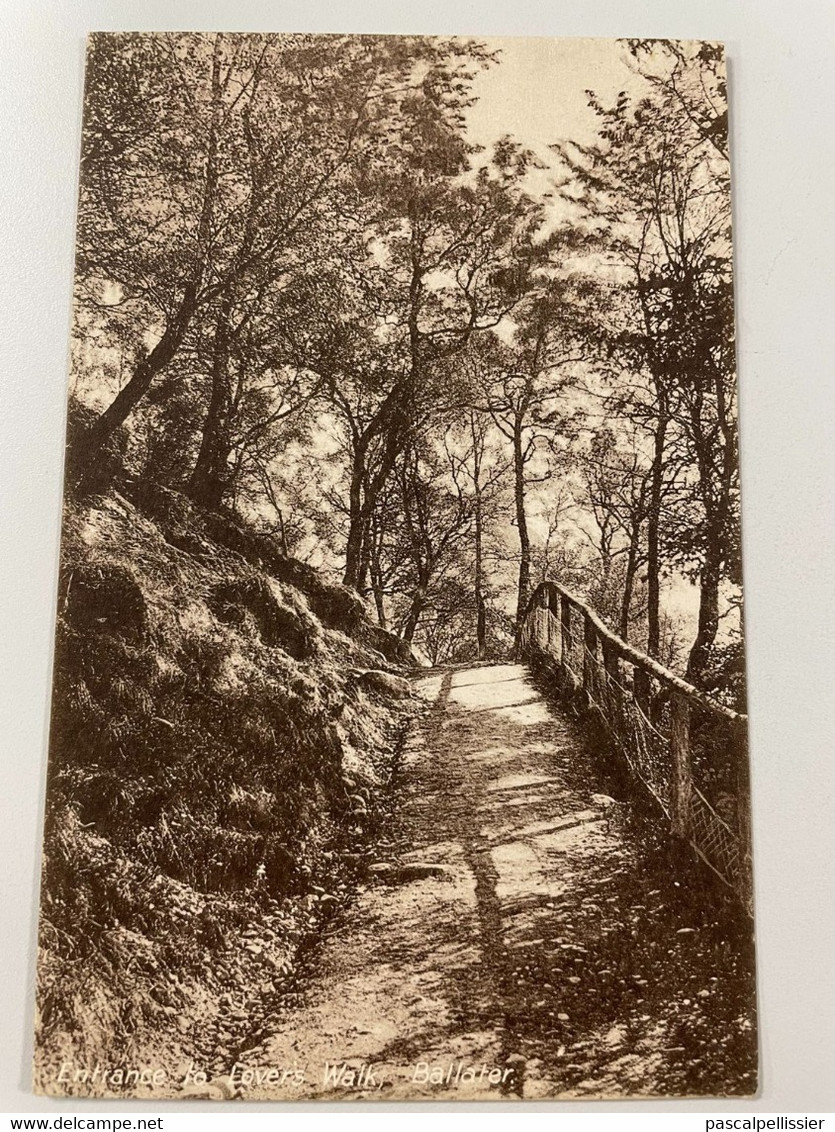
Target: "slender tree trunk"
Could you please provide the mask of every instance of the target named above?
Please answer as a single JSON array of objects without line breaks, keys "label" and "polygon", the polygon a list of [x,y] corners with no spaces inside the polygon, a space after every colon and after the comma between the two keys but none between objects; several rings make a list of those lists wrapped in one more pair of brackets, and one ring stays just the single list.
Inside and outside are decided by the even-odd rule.
[{"label": "slender tree trunk", "polygon": [[428,577],[421,580],[413,595],[408,614],[403,626],[402,639],[411,645],[422,614],[425,608],[428,588]]},{"label": "slender tree trunk", "polygon": [[368,544],[370,515],[373,510],[376,496],[369,494],[369,488],[363,489],[361,475],[359,487],[356,491],[353,475],[350,496],[349,529],[346,547],[346,562],[342,583],[363,594],[367,589],[370,560]]},{"label": "slender tree trunk", "polygon": [[717,635],[719,623],[719,590],[722,573],[722,552],[720,539],[715,532],[711,532],[700,576],[700,601],[697,634],[688,658],[687,679],[699,685],[707,668],[711,650]]},{"label": "slender tree trunk", "polygon": [[479,660],[485,660],[487,651],[486,603],[484,581],[483,554],[483,501],[481,479],[481,465],[483,453],[482,440],[476,429],[475,418],[471,415],[470,422],[473,445],[473,483],[475,500],[474,515],[474,547],[475,557],[474,580],[474,595],[476,610],[476,624],[477,656]]},{"label": "slender tree trunk", "polygon": [[647,601],[648,635],[647,650],[650,656],[658,657],[660,653],[660,543],[664,466],[664,452],[668,422],[666,395],[659,390],[659,413],[655,428],[653,460],[650,478],[647,520]]},{"label": "slender tree trunk", "polygon": [[288,557],[289,555],[284,516],[282,508],[277,508],[277,515],[281,552],[284,557]]},{"label": "slender tree trunk", "polygon": [[346,561],[343,581],[346,586],[358,589],[360,579],[364,522],[364,507],[363,492],[365,477],[365,449],[361,446],[357,446],[354,455],[349,492],[349,526],[345,557]]},{"label": "slender tree trunk", "polygon": [[[360,565],[357,583],[357,589],[361,594],[365,594],[369,588],[369,576],[371,568],[372,549],[371,545],[372,531],[373,502],[370,506],[367,500],[366,503],[364,521],[362,525],[362,536],[360,556]],[[376,504],[376,494],[373,500]]]},{"label": "slender tree trunk", "polygon": [[520,547],[520,558],[516,618],[517,643],[522,629],[530,587],[531,553],[525,502],[525,471],[522,444],[522,435],[521,422],[517,419],[514,429],[513,443],[514,463],[514,485],[515,507]]},{"label": "slender tree trunk", "polygon": [[631,534],[626,567],[620,617],[620,634],[623,640],[628,642],[628,637],[630,621],[630,615],[635,578],[637,571],[637,565],[640,531],[640,526],[636,524]]},{"label": "slender tree trunk", "polygon": [[486,604],[484,588],[483,553],[483,526],[482,503],[480,487],[477,483],[476,488],[475,511],[475,529],[474,533],[475,543],[475,567],[474,590],[476,609],[476,621],[477,655],[479,660],[485,660],[487,653],[487,645]]},{"label": "slender tree trunk", "polygon": [[371,573],[371,585],[377,613],[378,623],[380,627],[386,629],[387,625],[384,596],[381,579],[378,571],[372,568]]},{"label": "slender tree trunk", "polygon": [[[355,444],[349,494],[349,529],[346,547],[346,561],[343,583],[359,591],[365,588],[369,564],[368,543],[369,524],[378,500],[394,467],[397,457],[405,448],[406,432],[403,426],[405,410],[400,402],[408,398],[408,386],[392,391],[375,418]],[[368,468],[368,450],[376,436],[384,436],[383,452],[379,455],[375,472],[371,475]]]},{"label": "slender tree trunk", "polygon": [[229,399],[228,376],[229,347],[228,336],[228,303],[225,303],[217,319],[214,334],[210,400],[203,427],[199,452],[188,486],[188,494],[197,502],[209,508],[217,508],[221,503],[226,485],[226,474],[229,455],[229,445],[224,436],[227,423],[225,417]]},{"label": "slender tree trunk", "polygon": [[690,409],[691,428],[699,472],[699,484],[706,522],[704,557],[700,574],[700,600],[697,633],[688,658],[687,675],[694,684],[702,683],[719,628],[719,591],[727,556],[727,533],[733,481],[738,464],[735,430],[730,420],[721,374],[715,380],[718,434],[714,436],[710,427],[706,427],[703,417],[703,401],[700,395],[692,399]]},{"label": "slender tree trunk", "polygon": [[378,624],[383,628],[388,628],[387,623],[382,562],[382,555],[384,531],[381,527],[382,516],[378,512],[372,519],[368,543],[369,551],[369,575],[371,588],[377,613]]}]

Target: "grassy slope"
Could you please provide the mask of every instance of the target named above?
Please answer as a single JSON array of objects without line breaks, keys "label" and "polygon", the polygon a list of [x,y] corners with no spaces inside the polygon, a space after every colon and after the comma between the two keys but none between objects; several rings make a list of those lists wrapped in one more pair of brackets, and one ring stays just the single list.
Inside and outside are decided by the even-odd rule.
[{"label": "grassy slope", "polygon": [[345,589],[325,586],[310,569],[279,556],[270,542],[225,518],[201,514],[175,493],[156,491],[139,502],[114,494],[68,509],[65,517],[47,811],[38,1002],[37,1087],[60,1094],[54,1078],[63,1060],[78,1066],[163,1066],[171,1079],[192,1060],[222,1072],[292,977],[295,956],[307,937],[350,893],[376,822],[379,788],[388,777],[405,702],[398,682],[366,672],[388,667],[380,648],[394,661],[404,659],[395,640],[368,624],[358,599]]}]

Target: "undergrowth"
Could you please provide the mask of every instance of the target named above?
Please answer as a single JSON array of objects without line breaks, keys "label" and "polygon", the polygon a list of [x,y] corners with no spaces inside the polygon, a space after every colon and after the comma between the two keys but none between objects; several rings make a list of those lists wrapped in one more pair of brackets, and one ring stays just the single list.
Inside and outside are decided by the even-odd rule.
[{"label": "undergrowth", "polygon": [[201,514],[178,494],[159,490],[130,499],[115,493],[66,508],[64,527],[46,821],[38,1000],[37,1087],[54,1093],[61,1062],[77,1066],[162,1065],[173,1075],[195,1058],[219,1056],[291,975],[298,946],[346,898],[377,821],[377,795],[388,776],[403,709],[382,685],[362,679],[369,668],[404,659],[399,643],[367,623],[360,599],[343,587],[326,586],[309,568],[285,559],[233,517]]}]

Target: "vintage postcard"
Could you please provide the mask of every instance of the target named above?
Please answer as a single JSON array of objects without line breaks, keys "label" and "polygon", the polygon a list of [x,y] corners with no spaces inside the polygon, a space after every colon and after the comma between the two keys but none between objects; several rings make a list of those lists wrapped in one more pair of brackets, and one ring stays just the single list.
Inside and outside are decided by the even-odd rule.
[{"label": "vintage postcard", "polygon": [[742,600],[727,95],[723,46],[711,42],[457,38],[286,34],[92,34],[86,64],[63,525],[41,902],[34,1088],[65,1097],[248,1100],[493,1100],[752,1096],[758,1083]]}]

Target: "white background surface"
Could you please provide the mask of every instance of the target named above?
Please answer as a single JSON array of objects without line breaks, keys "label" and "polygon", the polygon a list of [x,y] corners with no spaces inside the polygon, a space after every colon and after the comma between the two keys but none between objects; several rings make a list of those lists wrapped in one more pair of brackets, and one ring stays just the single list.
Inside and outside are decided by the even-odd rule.
[{"label": "white background surface", "polygon": [[34,1098],[28,1093],[38,866],[56,577],[75,196],[85,33],[110,29],[300,30],[528,35],[616,35],[724,39],[730,55],[739,332],[744,518],[762,1054],[762,1093],[755,1102],[650,1104],[652,1110],[832,1111],[835,1017],[833,923],[833,650],[835,382],[833,192],[835,5],[816,0],[788,3],[757,0],[449,0],[325,3],[320,0],[193,0],[0,0],[0,490],[2,499],[0,620],[0,800],[0,1111],[81,1110],[77,1104]]}]

